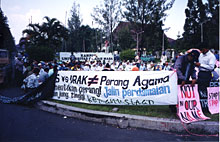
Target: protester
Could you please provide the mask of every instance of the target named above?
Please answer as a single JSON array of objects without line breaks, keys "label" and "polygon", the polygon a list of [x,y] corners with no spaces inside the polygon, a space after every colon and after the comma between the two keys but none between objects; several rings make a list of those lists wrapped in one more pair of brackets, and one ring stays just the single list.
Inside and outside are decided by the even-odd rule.
[{"label": "protester", "polygon": [[86,62],[84,67],[83,68],[84,71],[90,71],[91,70],[91,66],[90,66],[89,62]]},{"label": "protester", "polygon": [[110,66],[109,63],[107,63],[102,71],[115,71],[112,69],[111,68]]},{"label": "protester", "polygon": [[217,61],[219,61],[219,51],[216,50],[214,53],[215,56]]},{"label": "protester", "polygon": [[167,57],[165,53],[166,52],[164,52],[161,57],[161,65],[162,65],[167,61]]},{"label": "protester", "polygon": [[[197,79],[198,85],[198,89],[200,93],[200,99],[207,99],[207,87],[209,87],[210,82],[212,78],[212,71],[214,71],[215,66],[216,62],[216,58],[214,54],[210,51],[206,44],[207,43],[203,43],[201,48],[201,52],[202,52],[199,57],[199,62],[196,62],[195,64],[198,68],[199,66],[198,81]],[[205,111],[207,110],[205,109],[204,109]]]},{"label": "protester", "polygon": [[198,68],[199,66],[198,82],[199,86],[203,88],[204,87],[208,87],[209,85],[210,80],[211,82],[211,72],[214,70],[216,62],[216,58],[212,52],[210,51],[209,50],[207,46],[206,48],[204,44],[201,50],[202,53],[200,54],[199,58],[199,62],[196,62],[195,64]]},{"label": "protester", "polygon": [[15,60],[15,79],[18,86],[21,86],[22,85],[23,75],[23,66],[22,55],[19,54]]},{"label": "protester", "polygon": [[44,71],[40,72],[39,77],[39,82],[42,83],[48,78],[49,78],[48,71],[49,73],[49,68],[45,68]]},{"label": "protester", "polygon": [[142,62],[140,66],[140,71],[145,71],[146,69],[146,67],[144,63]]},{"label": "protester", "polygon": [[162,68],[162,70],[169,71],[171,70],[171,67],[170,67],[168,62],[166,61]]},{"label": "protester", "polygon": [[102,71],[104,68],[103,69],[103,64],[100,62],[99,62],[96,70],[98,71]]},{"label": "protester", "polygon": [[33,72],[31,75],[24,79],[24,81],[23,81],[25,85],[25,90],[28,92],[38,87],[39,85],[39,81],[37,77],[39,75],[40,69],[39,68],[35,68],[34,67]]},{"label": "protester", "polygon": [[196,72],[195,68],[194,61],[197,61],[200,54],[197,50],[192,50],[191,52],[185,55],[178,57],[175,63],[174,68],[175,69],[176,69],[178,80],[178,84],[182,85],[181,86],[185,85],[185,83],[189,83],[189,79],[190,77],[192,78],[192,82],[191,84],[193,87],[196,82]]},{"label": "protester", "polygon": [[125,67],[125,71],[131,71],[132,70],[132,66],[130,64],[129,60],[128,60]]}]

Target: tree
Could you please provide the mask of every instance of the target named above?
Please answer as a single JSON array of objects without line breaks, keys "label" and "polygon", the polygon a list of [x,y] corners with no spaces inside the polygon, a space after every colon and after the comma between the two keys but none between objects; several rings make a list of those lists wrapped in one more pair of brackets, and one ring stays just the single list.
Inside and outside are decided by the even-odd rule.
[{"label": "tree", "polygon": [[21,33],[26,34],[26,38],[22,37],[20,40],[20,45],[25,44],[26,50],[29,55],[29,58],[33,60],[39,60],[37,61],[43,60],[48,61],[53,59],[54,55],[57,51],[61,50],[62,42],[68,38],[68,30],[55,18],[50,19],[50,18],[46,16],[47,17],[43,17],[47,20],[41,24],[29,24],[28,27],[30,28],[23,30],[23,32]]},{"label": "tree", "polygon": [[107,37],[109,37],[110,45],[110,50],[114,51],[113,50],[113,34],[112,36],[113,30],[121,19],[121,4],[120,0],[104,0],[104,4],[99,7],[97,6],[95,7],[92,14],[90,15],[92,16],[94,21],[101,26],[102,26],[105,32]]},{"label": "tree", "polygon": [[207,13],[209,21],[206,24],[205,22],[204,29],[204,40],[206,40],[211,41],[208,46],[211,48],[218,50],[219,44],[219,1],[217,0],[208,0],[208,3],[206,3],[207,9]]},{"label": "tree", "polygon": [[24,32],[21,33],[26,34],[26,44],[29,46],[27,47],[34,46],[44,46],[50,48],[52,48],[55,52],[61,49],[61,47],[63,40],[67,40],[68,36],[68,30],[55,18],[50,19],[48,16],[44,17],[46,20],[42,25],[38,24],[28,24],[29,28],[22,31]]},{"label": "tree", "polygon": [[43,46],[32,46],[28,48],[27,47],[26,51],[29,56],[29,60],[35,60],[39,62],[40,61],[52,61],[54,58],[54,50],[50,48]]},{"label": "tree", "polygon": [[40,45],[44,44],[45,40],[44,34],[43,34],[41,26],[38,24],[29,24],[28,27],[30,28],[23,30],[22,34],[23,32],[23,35],[26,34],[26,43],[25,43],[27,47],[29,46],[36,45]]},{"label": "tree", "polygon": [[202,33],[203,28],[204,30],[204,25],[207,20],[208,20],[207,16],[206,7],[203,3],[202,0],[188,0],[187,8],[185,10],[186,19],[185,20],[183,38],[184,38],[183,43],[185,48],[188,49],[193,48],[197,48],[199,47],[201,42],[203,42],[202,39],[204,32]]},{"label": "tree", "polygon": [[142,38],[140,46],[142,48],[146,48],[152,50],[158,50],[162,44],[157,41],[161,41],[162,37],[162,30],[163,22],[168,14],[164,13],[171,8],[174,2],[174,0],[167,2],[167,0],[156,0],[158,1],[152,0],[125,0],[124,3],[125,9],[126,9],[123,13],[123,17],[133,25],[133,30],[137,33],[143,31],[145,32],[141,36],[146,38]]},{"label": "tree", "polygon": [[0,49],[5,49],[9,50],[10,53],[14,51],[15,51],[15,42],[10,30],[7,19],[6,15],[5,17],[3,12],[0,7]]},{"label": "tree", "polygon": [[129,27],[125,27],[123,28],[119,31],[117,37],[118,35],[117,40],[118,38],[119,49],[118,49],[119,51],[124,50],[131,49],[135,47],[135,43],[136,43],[133,39],[130,33],[131,33],[130,30],[130,28]]},{"label": "tree", "polygon": [[70,33],[69,37],[67,50],[73,52],[79,51],[83,48],[81,47],[82,43],[79,40],[79,32],[81,25],[82,21],[80,17],[80,9],[79,11],[80,6],[78,3],[77,5],[74,1],[71,11],[71,16],[68,20],[68,26]]},{"label": "tree", "polygon": [[46,17],[44,17],[46,20],[47,21],[43,23],[41,27],[41,31],[43,32],[46,43],[47,43],[49,48],[51,48],[51,47],[57,51],[61,49],[61,47],[63,40],[67,40],[68,36],[68,30],[55,18],[50,19],[47,15]]}]

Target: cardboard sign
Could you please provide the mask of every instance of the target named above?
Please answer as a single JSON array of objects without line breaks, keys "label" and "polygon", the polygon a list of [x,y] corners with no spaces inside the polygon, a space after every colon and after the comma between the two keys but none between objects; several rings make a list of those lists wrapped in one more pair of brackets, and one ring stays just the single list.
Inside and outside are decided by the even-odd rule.
[{"label": "cardboard sign", "polygon": [[207,88],[208,92],[208,107],[211,114],[214,114],[219,113],[219,87],[209,87]]},{"label": "cardboard sign", "polygon": [[193,88],[191,85],[187,85],[180,87],[182,86],[178,85],[178,105],[179,107],[178,114],[182,122],[187,123],[209,119],[210,119],[203,114],[200,103],[198,91],[198,87],[196,84]]}]

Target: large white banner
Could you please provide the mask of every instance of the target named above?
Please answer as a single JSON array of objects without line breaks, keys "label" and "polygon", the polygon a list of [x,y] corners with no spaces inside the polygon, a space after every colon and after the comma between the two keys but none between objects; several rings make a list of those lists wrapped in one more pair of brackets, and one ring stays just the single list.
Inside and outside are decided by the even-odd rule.
[{"label": "large white banner", "polygon": [[147,71],[143,72],[121,71],[63,71],[59,71],[57,77],[55,86],[55,90],[53,99],[74,102],[78,102],[92,104],[115,105],[173,105],[177,104],[177,77],[176,72],[170,71]]}]

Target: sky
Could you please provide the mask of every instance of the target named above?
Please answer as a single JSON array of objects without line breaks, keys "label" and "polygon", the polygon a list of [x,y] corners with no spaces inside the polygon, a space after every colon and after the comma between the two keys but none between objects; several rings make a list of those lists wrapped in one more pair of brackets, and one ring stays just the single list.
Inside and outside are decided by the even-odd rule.
[{"label": "sky", "polygon": [[[27,28],[28,24],[32,21],[32,23],[37,23],[41,24],[44,20],[45,15],[51,18],[56,18],[63,23],[67,25],[67,19],[71,16],[70,11],[73,5],[74,0],[0,0],[1,8],[3,10],[4,14],[8,19],[8,23],[12,33],[12,34],[15,39],[17,45],[19,40],[22,36],[22,31]],[[168,16],[164,22],[164,26],[163,29],[170,28],[169,30],[165,32],[167,36],[171,38],[177,39],[178,32],[181,36],[183,32],[183,28],[185,20],[185,10],[188,0],[175,0],[172,8],[167,12]],[[101,4],[103,0],[75,0],[76,3],[80,5],[80,13],[83,20],[82,25],[90,25],[92,28],[92,19],[91,14],[96,6]]]}]

